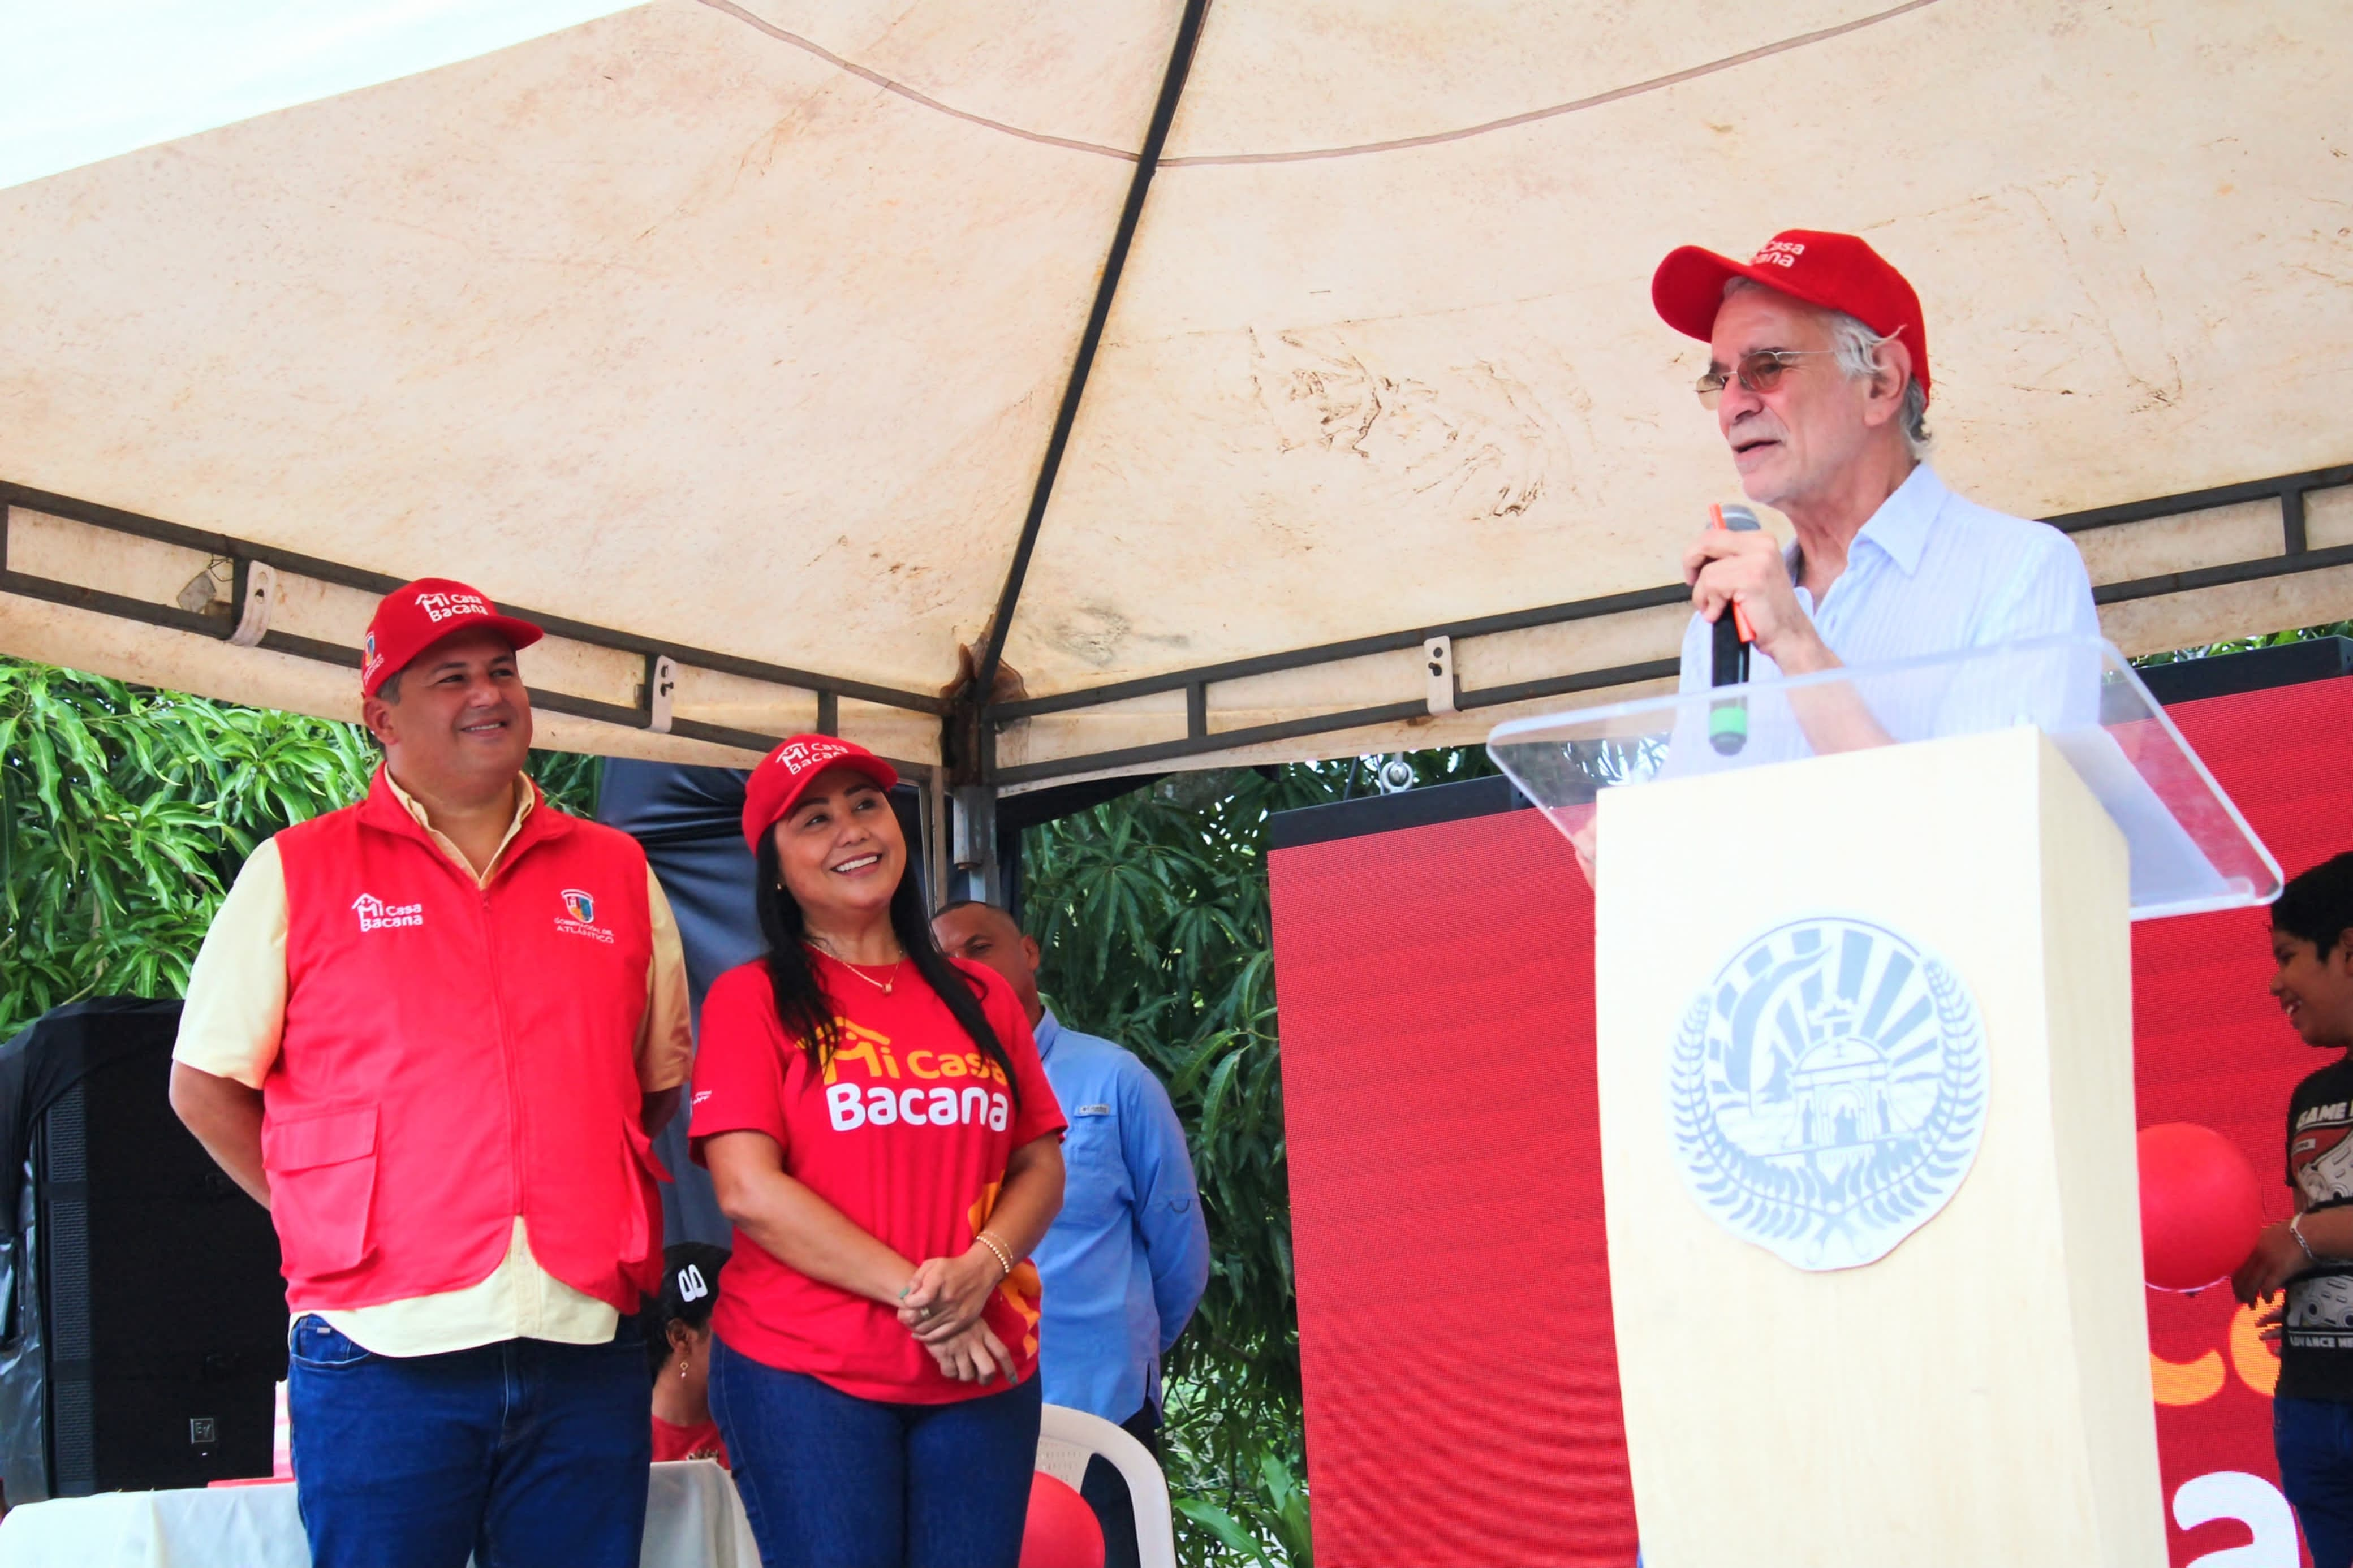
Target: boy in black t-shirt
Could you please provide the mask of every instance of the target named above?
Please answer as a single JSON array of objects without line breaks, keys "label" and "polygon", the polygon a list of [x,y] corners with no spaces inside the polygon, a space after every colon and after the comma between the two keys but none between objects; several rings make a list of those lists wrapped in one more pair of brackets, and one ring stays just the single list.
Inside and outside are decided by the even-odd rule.
[{"label": "boy in black t-shirt", "polygon": [[[2347,1568],[2353,1563],[2353,1062],[2342,1058],[2305,1078],[2291,1097],[2287,1126],[2287,1175],[2298,1212],[2287,1221],[2266,1227],[2232,1279],[2240,1301],[2252,1306],[2284,1284],[2287,1299],[2262,1319],[2282,1361],[2274,1398],[2274,1440],[2283,1489],[2296,1513],[2316,1568]],[[2311,1047],[2340,1049],[2353,1045],[2353,852],[2337,856],[2290,880],[2274,908],[2272,939],[2277,970],[2270,987],[2296,1033]]]}]

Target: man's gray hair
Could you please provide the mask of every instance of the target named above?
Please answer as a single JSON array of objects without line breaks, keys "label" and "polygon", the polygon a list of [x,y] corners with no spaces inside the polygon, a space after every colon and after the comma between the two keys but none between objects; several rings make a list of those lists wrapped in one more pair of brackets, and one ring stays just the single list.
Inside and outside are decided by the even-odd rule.
[{"label": "man's gray hair", "polygon": [[[1825,308],[1837,364],[1852,379],[1869,379],[1883,370],[1876,354],[1881,346],[1896,340],[1894,334],[1882,335],[1851,314]],[[1924,459],[1933,437],[1924,422],[1927,395],[1915,375],[1907,375],[1902,405],[1900,430],[1911,458]],[[1728,279],[1723,294],[1727,299],[1738,291],[1767,287],[1745,276]]]}]

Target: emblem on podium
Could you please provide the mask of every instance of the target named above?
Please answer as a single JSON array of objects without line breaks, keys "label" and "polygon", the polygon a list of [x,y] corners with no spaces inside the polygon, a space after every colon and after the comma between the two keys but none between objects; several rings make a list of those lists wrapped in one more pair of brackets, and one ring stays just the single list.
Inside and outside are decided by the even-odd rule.
[{"label": "emblem on podium", "polygon": [[1804,1270],[1833,1270],[1876,1262],[1941,1210],[1964,1182],[1980,1144],[1989,1099],[1985,1030],[1972,995],[1952,970],[1918,944],[1875,921],[1820,915],[1779,924],[1742,945],[1683,1012],[1669,1059],[1670,1137],[1681,1176],[1694,1199],[1729,1231]]}]

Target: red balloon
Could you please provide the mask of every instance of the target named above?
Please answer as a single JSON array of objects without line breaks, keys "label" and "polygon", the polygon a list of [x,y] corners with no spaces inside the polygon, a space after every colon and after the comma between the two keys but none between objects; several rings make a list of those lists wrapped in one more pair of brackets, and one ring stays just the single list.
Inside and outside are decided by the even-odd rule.
[{"label": "red balloon", "polygon": [[1051,1475],[1034,1471],[1018,1568],[1103,1568],[1104,1544],[1101,1526],[1093,1511],[1078,1491]]},{"label": "red balloon", "polygon": [[2146,1282],[2156,1288],[2174,1291],[2197,1290],[2224,1280],[2251,1252],[2263,1224],[2258,1178],[2237,1145],[2210,1128],[2184,1122],[2147,1127],[2138,1133],[2139,1195]]}]

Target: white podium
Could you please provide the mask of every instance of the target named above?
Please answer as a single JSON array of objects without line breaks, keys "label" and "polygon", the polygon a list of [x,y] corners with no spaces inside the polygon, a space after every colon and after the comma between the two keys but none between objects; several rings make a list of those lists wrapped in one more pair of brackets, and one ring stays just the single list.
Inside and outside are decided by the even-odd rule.
[{"label": "white podium", "polygon": [[[2268,900],[2279,871],[2122,659],[2100,642],[2055,641],[1514,722],[1495,731],[1491,752],[1591,862],[1597,894],[1598,1073],[1613,1313],[1636,1508],[1647,1568],[1839,1568],[2042,1563],[2156,1568],[2167,1561],[2140,1265],[2131,1053],[2129,920]],[[1746,733],[1728,752],[1711,735]]]}]

